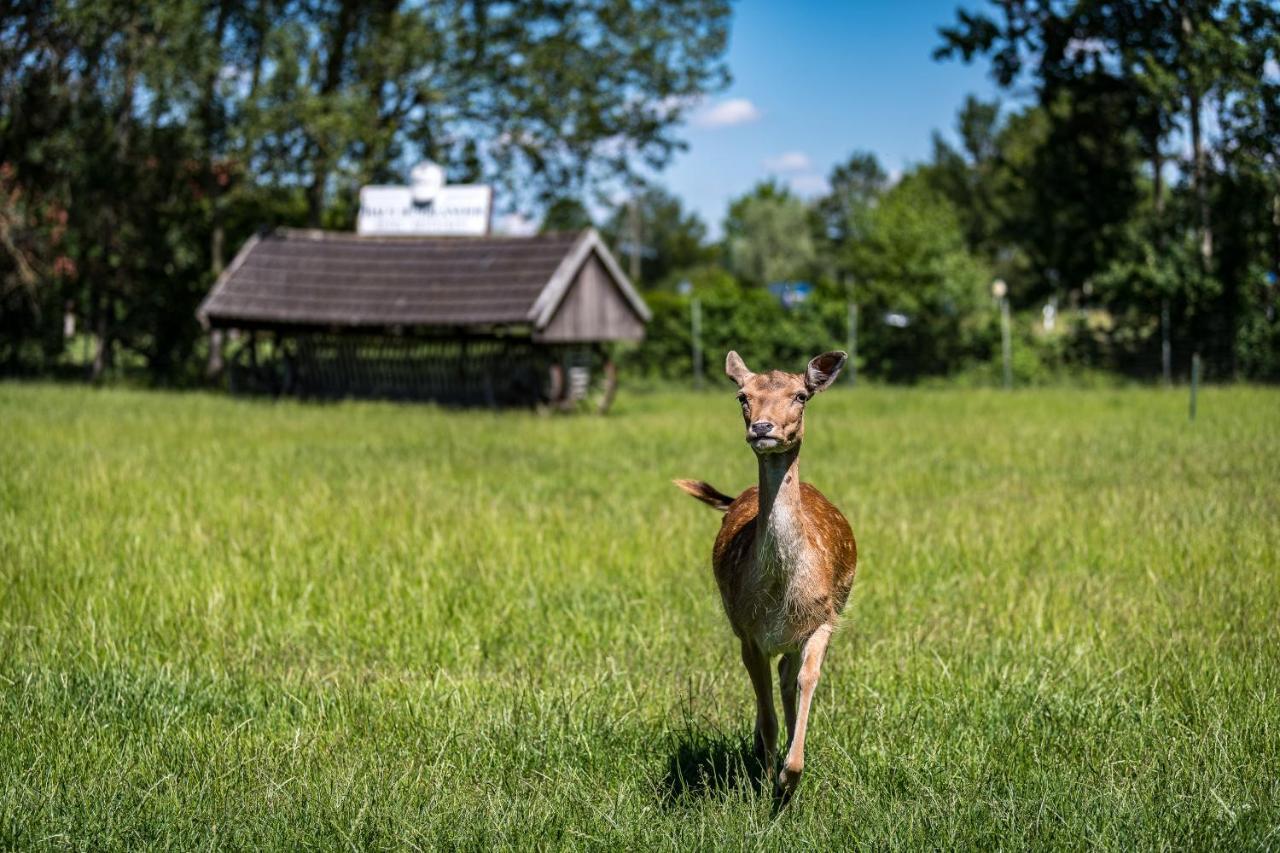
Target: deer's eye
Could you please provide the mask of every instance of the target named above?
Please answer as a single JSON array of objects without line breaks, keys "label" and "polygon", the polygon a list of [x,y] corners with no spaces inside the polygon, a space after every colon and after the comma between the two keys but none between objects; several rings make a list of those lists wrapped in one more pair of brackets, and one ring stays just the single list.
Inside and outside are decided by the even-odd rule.
[{"label": "deer's eye", "polygon": [[748,400],[745,394],[739,394],[737,397],[738,402],[744,407],[748,404]]},{"label": "deer's eye", "polygon": [[796,394],[795,401],[803,405],[809,398],[807,394],[802,392]]}]

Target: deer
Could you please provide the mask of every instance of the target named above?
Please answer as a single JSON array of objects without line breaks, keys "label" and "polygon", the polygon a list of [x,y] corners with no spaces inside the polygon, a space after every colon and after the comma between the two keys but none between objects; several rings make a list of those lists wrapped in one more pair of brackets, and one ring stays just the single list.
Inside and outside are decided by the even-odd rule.
[{"label": "deer", "polygon": [[804,433],[804,412],[809,399],[833,385],[848,356],[843,351],[828,352],[811,359],[802,375],[775,370],[759,374],[751,372],[736,351],[726,356],[725,372],[736,384],[748,443],[757,458],[758,483],[733,498],[702,481],[674,480],[678,488],[725,514],[712,551],[712,568],[726,615],[739,643],[756,702],[754,752],[768,779],[774,779],[778,727],[772,690],[771,660],[776,657],[788,744],[782,768],[774,781],[774,795],[785,802],[793,795],[803,772],[808,720],[826,651],[851,591],[857,560],[857,544],[847,519],[817,488],[800,480],[798,461]]}]

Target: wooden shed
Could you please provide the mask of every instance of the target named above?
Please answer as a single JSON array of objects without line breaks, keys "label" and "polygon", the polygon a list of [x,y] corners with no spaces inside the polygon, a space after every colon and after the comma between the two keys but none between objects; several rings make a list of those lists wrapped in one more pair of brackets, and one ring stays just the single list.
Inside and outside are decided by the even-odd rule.
[{"label": "wooden shed", "polygon": [[606,343],[642,340],[650,312],[595,230],[530,237],[369,237],[348,233],[284,229],[248,240],[199,307],[197,317],[211,332],[211,368],[227,370],[233,390],[254,390],[314,397],[390,397],[477,404],[575,403],[594,395],[596,404],[607,408],[617,381]]}]

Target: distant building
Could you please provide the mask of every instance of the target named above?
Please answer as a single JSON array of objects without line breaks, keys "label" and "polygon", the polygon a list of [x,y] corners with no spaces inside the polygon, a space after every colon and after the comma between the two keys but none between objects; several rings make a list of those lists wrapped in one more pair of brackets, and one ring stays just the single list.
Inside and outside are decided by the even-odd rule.
[{"label": "distant building", "polygon": [[810,282],[796,281],[785,281],[767,284],[768,291],[775,296],[784,309],[790,310],[807,301],[813,293],[813,286]]},{"label": "distant building", "polygon": [[306,230],[282,230],[248,240],[199,307],[197,317],[211,332],[211,370],[226,370],[232,389],[326,398],[357,396],[489,405],[569,404],[592,395],[603,408],[610,403],[617,378],[603,344],[643,339],[650,312],[594,229],[579,233],[523,237],[379,237]]}]

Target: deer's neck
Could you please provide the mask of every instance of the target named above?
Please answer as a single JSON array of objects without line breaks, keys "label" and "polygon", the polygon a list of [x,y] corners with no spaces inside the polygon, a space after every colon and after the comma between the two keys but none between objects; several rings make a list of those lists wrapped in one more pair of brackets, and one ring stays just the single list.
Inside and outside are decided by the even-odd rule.
[{"label": "deer's neck", "polygon": [[785,453],[760,455],[758,459],[759,475],[759,529],[763,535],[758,538],[759,555],[769,564],[783,570],[791,569],[803,556],[806,544],[804,532],[798,464],[799,446]]}]

